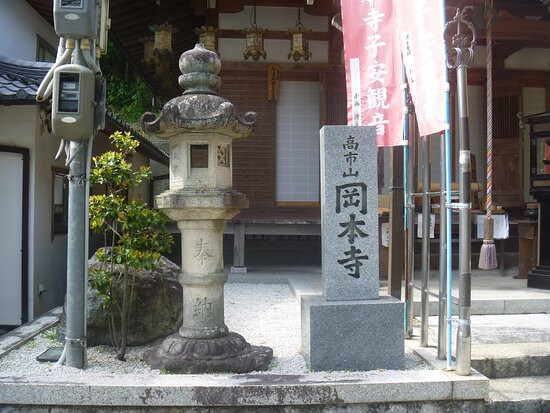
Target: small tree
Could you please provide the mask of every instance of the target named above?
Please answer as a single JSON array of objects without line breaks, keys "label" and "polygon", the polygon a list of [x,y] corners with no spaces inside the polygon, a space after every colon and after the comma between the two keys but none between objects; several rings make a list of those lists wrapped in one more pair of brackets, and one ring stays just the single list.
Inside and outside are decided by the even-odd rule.
[{"label": "small tree", "polygon": [[[100,185],[105,188],[105,194],[90,196],[89,209],[89,217],[90,227],[94,232],[103,234],[105,246],[96,252],[97,259],[105,266],[90,270],[89,282],[98,292],[109,315],[109,329],[111,341],[117,352],[116,358],[124,361],[127,345],[128,322],[134,295],[135,275],[130,276],[129,269],[154,269],[161,257],[161,253],[169,251],[173,241],[165,229],[167,219],[160,211],[149,209],[146,205],[132,198],[132,192],[142,181],[152,179],[149,167],[142,166],[138,172],[134,172],[128,157],[136,152],[139,142],[133,139],[130,133],[116,132],[109,137],[117,150],[107,152],[93,159],[94,165],[90,177],[91,185]],[[115,289],[120,289],[122,296],[122,304],[118,301]],[[120,329],[116,329],[118,318]]]}]

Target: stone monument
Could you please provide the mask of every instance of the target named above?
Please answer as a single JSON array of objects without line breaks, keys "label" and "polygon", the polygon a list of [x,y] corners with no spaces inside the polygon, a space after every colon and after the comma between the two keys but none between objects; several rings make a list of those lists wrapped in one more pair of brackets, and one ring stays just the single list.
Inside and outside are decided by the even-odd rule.
[{"label": "stone monument", "polygon": [[378,205],[378,176],[375,128],[351,126],[326,126],[321,129],[321,196],[322,264],[323,294],[302,296],[301,306],[302,352],[307,362],[313,370],[340,370],[403,369],[404,359],[403,303],[391,296],[379,296]]},{"label": "stone monument", "polygon": [[228,277],[223,268],[223,232],[227,221],[248,205],[245,195],[232,190],[232,140],[250,135],[254,129],[256,113],[247,112],[242,119],[238,117],[234,105],[216,93],[220,84],[221,61],[216,54],[197,44],[194,49],[184,52],[179,59],[180,72],[179,83],[184,90],[183,94],[169,101],[163,108],[158,118],[152,113],[143,114],[141,122],[145,132],[170,140],[170,175],[169,190],[156,197],[157,207],[176,222],[181,233],[182,267],[179,280],[183,288],[183,324],[177,333],[166,338],[159,348],[147,352],[144,356],[152,368],[176,372],[201,373],[215,371],[229,371],[239,373],[267,369],[272,357],[272,348],[249,345],[241,335],[229,331],[224,322],[224,285]]}]

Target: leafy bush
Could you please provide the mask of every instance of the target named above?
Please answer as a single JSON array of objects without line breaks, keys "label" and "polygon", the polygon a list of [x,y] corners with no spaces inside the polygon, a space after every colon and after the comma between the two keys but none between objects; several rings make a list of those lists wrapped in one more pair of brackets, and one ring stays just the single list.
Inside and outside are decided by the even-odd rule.
[{"label": "leafy bush", "polygon": [[[144,181],[151,178],[151,173],[148,167],[143,166],[135,173],[127,160],[128,156],[134,154],[139,144],[129,133],[116,132],[109,137],[117,150],[107,152],[93,159],[94,165],[90,175],[91,184],[105,187],[105,194],[90,196],[89,207],[89,219],[90,227],[94,232],[103,234],[105,246],[96,253],[99,262],[106,264],[103,269],[90,269],[89,279],[90,285],[96,289],[109,313],[109,329],[113,346],[117,349],[117,359],[124,360],[126,351],[128,322],[133,296],[133,287],[135,283],[135,277],[130,277],[128,269],[154,269],[159,262],[163,252],[168,252],[173,242],[172,238],[166,231],[165,226],[167,219],[160,211],[149,208],[144,204],[132,198],[132,191]],[[114,292],[118,288],[122,288],[122,304],[117,301]],[[116,329],[118,318],[120,329]]]}]

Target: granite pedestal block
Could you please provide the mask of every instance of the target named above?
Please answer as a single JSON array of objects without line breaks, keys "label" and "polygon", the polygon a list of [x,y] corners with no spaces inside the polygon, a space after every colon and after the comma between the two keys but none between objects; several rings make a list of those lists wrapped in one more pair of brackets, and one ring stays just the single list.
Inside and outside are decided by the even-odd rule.
[{"label": "granite pedestal block", "polygon": [[382,296],[378,299],[355,301],[326,301],[319,295],[303,295],[301,301],[302,353],[307,363],[313,371],[341,370],[404,369],[404,360],[403,303],[391,296]]}]

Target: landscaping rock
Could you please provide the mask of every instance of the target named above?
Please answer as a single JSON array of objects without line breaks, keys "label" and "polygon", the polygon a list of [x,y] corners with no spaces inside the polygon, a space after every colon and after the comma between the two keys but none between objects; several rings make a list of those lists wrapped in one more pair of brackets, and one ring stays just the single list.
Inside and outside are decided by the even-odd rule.
[{"label": "landscaping rock", "polygon": [[[163,256],[160,262],[155,270],[130,270],[130,275],[135,275],[134,298],[132,304],[128,328],[128,346],[141,345],[177,332],[182,323],[182,288],[177,279],[181,269],[175,264]],[[88,285],[87,291],[88,311],[87,344],[91,346],[103,344],[111,345],[108,323],[108,313],[95,289]],[[58,339],[63,343],[65,338],[65,306],[64,306],[57,332]],[[89,261],[89,268],[102,268],[103,264],[98,261],[95,255]],[[116,300],[122,305],[122,291],[118,288],[115,293]],[[120,327],[120,316],[115,314],[115,322],[118,330]]]}]

